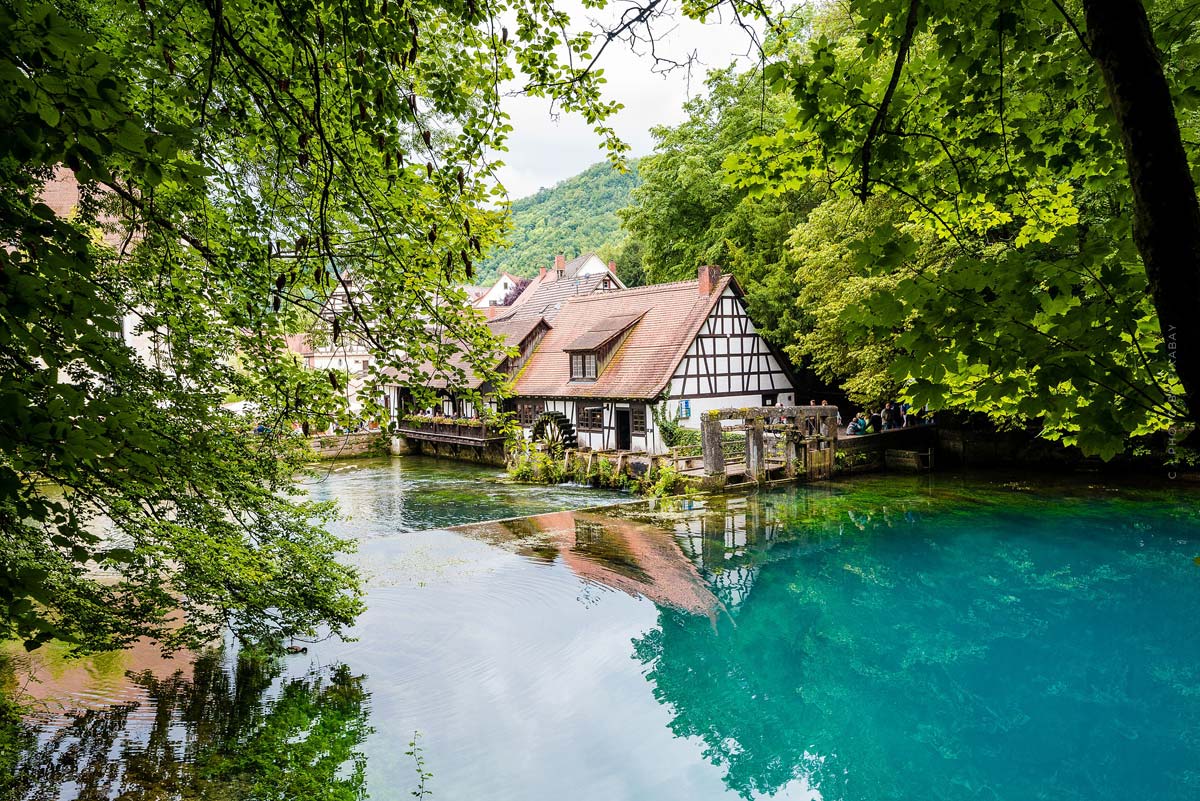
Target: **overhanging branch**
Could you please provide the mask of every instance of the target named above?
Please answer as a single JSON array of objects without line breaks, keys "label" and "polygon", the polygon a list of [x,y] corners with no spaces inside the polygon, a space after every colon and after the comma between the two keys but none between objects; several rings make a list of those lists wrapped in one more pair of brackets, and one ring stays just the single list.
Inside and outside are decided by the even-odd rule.
[{"label": "overhanging branch", "polygon": [[896,57],[889,83],[882,98],[861,149],[862,155],[861,177],[859,193],[860,201],[865,202],[868,196],[870,183],[869,172],[874,141],[883,130],[889,107],[902,74],[905,62],[916,31],[918,14],[919,0],[910,0],[904,33],[898,45]]}]

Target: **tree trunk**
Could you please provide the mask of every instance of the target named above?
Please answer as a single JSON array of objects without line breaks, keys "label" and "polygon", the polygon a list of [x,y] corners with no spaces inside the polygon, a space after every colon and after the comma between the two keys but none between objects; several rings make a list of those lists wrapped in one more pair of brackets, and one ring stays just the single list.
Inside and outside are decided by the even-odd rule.
[{"label": "tree trunk", "polygon": [[1190,422],[1200,421],[1200,210],[1170,92],[1143,4],[1138,0],[1083,0],[1089,46],[1102,74],[1121,136],[1134,199],[1133,237],[1142,259],[1168,351],[1184,389],[1187,409]]}]

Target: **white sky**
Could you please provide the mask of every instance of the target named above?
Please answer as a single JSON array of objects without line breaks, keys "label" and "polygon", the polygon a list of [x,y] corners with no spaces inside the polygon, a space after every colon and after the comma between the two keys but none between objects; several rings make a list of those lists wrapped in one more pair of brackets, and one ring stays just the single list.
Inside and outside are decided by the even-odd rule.
[{"label": "white sky", "polygon": [[[626,107],[608,122],[632,148],[631,157],[646,155],[654,150],[650,127],[675,124],[683,120],[682,105],[688,97],[703,92],[706,71],[740,60],[744,69],[753,62],[745,58],[751,44],[745,32],[731,23],[701,24],[676,14],[673,19],[660,19],[655,26],[658,36],[657,54],[682,62],[694,51],[698,60],[689,76],[684,68],[662,75],[652,74],[653,59],[633,53],[625,42],[612,42],[599,61],[606,77],[605,98],[618,100]],[[590,165],[605,159],[600,140],[580,117],[562,114],[552,118],[549,101],[521,96],[505,99],[512,126],[507,153],[497,154],[506,165],[498,172],[511,200],[521,198],[577,174]],[[587,19],[614,20],[626,6],[621,0],[610,0],[610,6],[600,11],[586,11],[578,0],[564,0],[556,5],[571,15],[574,25],[582,27]]]}]

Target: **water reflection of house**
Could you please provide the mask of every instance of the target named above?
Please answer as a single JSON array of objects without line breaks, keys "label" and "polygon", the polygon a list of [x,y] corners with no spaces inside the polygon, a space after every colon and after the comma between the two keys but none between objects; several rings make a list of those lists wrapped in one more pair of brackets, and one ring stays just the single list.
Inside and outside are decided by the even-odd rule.
[{"label": "water reflection of house", "polygon": [[91,709],[103,709],[117,705],[136,704],[141,706],[132,716],[144,720],[154,715],[153,704],[145,688],[128,679],[132,675],[147,672],[163,677],[190,667],[196,656],[186,651],[164,656],[159,644],[143,637],[121,650],[80,657],[68,656],[60,646],[52,645],[27,653],[11,644],[0,646],[0,658],[10,660],[16,674],[31,677],[21,688],[37,711],[32,718],[53,730],[68,724],[78,711]]},{"label": "water reflection of house", "polygon": [[656,604],[700,615],[714,616],[720,604],[691,561],[684,555],[672,533],[654,524],[592,512],[560,512],[509,521],[462,526],[454,530],[475,538],[512,548],[522,555],[544,561],[561,560],[579,578],[635,596],[648,598]]},{"label": "water reflection of house", "polygon": [[763,564],[774,559],[777,547],[790,553],[792,546],[810,547],[809,539],[796,525],[797,503],[808,496],[786,496],[773,503],[757,495],[709,496],[702,501],[667,499],[656,508],[645,513],[643,518],[671,526],[682,553],[692,562],[698,574],[727,609],[734,611],[746,601],[754,587]]},{"label": "water reflection of house", "polygon": [[699,574],[728,609],[735,610],[747,599],[756,581],[762,551],[770,547],[776,533],[774,526],[764,524],[762,508],[755,499],[735,496],[728,498],[712,498],[695,514],[675,518],[675,535],[683,552],[693,564]]},{"label": "water reflection of house", "polygon": [[[709,496],[702,501],[665,500],[661,516],[647,515],[648,519],[670,521],[682,550],[722,603],[732,612],[745,603],[756,583],[761,569],[766,563],[817,550],[840,547],[840,536],[856,519],[856,512],[829,502],[837,495],[808,488],[791,493],[772,496],[752,495]],[[870,509],[857,513],[869,523],[873,513]],[[688,510],[677,508],[680,503],[689,504]]]}]

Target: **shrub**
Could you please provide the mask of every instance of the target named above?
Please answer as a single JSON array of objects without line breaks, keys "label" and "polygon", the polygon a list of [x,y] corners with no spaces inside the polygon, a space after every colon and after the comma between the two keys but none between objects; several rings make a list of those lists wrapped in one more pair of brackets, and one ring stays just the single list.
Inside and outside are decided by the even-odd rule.
[{"label": "shrub", "polygon": [[514,480],[524,482],[532,482],[535,478],[535,469],[534,462],[529,454],[517,453],[508,464],[508,471],[510,475]]},{"label": "shrub", "polygon": [[592,481],[595,486],[600,487],[613,487],[617,485],[616,481],[617,477],[615,463],[611,462],[606,458],[602,456],[595,460]]},{"label": "shrub", "polygon": [[566,481],[568,474],[561,460],[546,453],[539,453],[536,455],[537,467],[536,472],[538,477],[542,482],[552,484],[560,484]]}]

